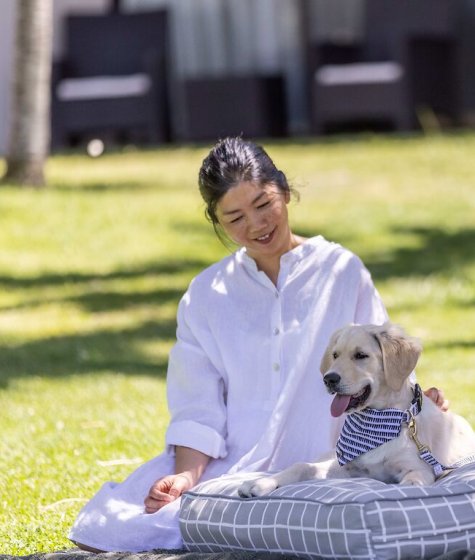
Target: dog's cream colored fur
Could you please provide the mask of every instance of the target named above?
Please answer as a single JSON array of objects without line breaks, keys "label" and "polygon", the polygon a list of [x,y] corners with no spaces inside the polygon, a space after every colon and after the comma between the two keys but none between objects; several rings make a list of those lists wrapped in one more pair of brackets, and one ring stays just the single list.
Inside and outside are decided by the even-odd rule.
[{"label": "dog's cream colored fur", "polygon": [[[387,323],[381,326],[369,325],[352,325],[343,328],[334,333],[324,354],[320,368],[323,376],[333,372],[341,378],[339,385],[330,387],[331,391],[345,395],[354,395],[369,385],[371,389],[368,399],[361,405],[348,413],[367,407],[379,409],[389,408],[408,409],[413,398],[412,384],[409,378],[416,364],[422,349],[420,343],[415,339],[406,335],[400,327]],[[408,427],[404,425],[399,436],[395,439],[362,455],[344,466],[339,466],[334,452],[316,463],[298,463],[277,474],[244,483],[239,490],[240,495],[246,497],[264,495],[279,487],[298,481],[323,478],[370,477],[386,482],[419,485],[434,483],[433,469],[419,457],[416,445],[408,433]],[[440,410],[429,398],[424,397],[421,412],[416,416],[417,436],[420,442],[428,446],[441,464],[449,465],[475,451],[475,434],[467,421],[458,415]]]}]

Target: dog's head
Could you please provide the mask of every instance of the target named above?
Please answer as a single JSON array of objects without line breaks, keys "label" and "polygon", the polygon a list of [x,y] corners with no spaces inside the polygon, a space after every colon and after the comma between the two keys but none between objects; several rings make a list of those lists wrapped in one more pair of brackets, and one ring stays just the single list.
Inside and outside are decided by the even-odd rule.
[{"label": "dog's head", "polygon": [[331,407],[332,416],[339,416],[345,412],[353,412],[383,401],[389,400],[390,393],[399,392],[416,364],[422,349],[418,340],[406,335],[401,327],[387,323],[381,326],[371,325],[350,325],[335,332],[332,336],[322,359],[320,368],[328,391],[336,395]]}]

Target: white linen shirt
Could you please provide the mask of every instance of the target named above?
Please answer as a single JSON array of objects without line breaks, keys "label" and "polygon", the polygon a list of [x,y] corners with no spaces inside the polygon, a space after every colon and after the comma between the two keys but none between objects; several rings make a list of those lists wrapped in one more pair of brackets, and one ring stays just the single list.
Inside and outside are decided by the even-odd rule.
[{"label": "white linen shirt", "polygon": [[321,358],[331,335],[335,330],[351,322],[382,324],[388,317],[368,271],[355,254],[319,236],[309,239],[281,257],[280,270],[276,287],[243,248],[206,269],[193,280],[178,307],[177,341],[170,354],[167,382],[168,399],[171,419],[166,435],[167,451],[172,454],[176,445],[194,448],[214,458],[208,467],[205,478],[245,470],[279,470],[297,461],[315,460],[334,446],[340,423],[331,417],[329,410],[331,398],[326,392],[319,369]]}]

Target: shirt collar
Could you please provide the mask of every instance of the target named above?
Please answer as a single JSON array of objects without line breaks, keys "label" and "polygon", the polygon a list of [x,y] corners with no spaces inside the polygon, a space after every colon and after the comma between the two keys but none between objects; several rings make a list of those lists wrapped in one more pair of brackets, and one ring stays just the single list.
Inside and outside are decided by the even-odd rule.
[{"label": "shirt collar", "polygon": [[[295,265],[305,258],[314,251],[315,251],[320,241],[323,239],[322,236],[317,236],[308,239],[304,242],[281,256],[280,265],[281,263],[281,269],[288,269]],[[260,272],[254,259],[248,255],[245,247],[242,247],[236,251],[237,260],[249,271],[253,273],[258,273]]]}]

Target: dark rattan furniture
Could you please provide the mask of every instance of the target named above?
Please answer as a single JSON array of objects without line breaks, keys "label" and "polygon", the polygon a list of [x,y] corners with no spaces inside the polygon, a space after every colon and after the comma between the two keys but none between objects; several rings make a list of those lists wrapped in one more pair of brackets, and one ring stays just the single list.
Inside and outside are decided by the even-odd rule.
[{"label": "dark rattan furniture", "polygon": [[64,60],[56,64],[54,70],[52,112],[52,147],[66,146],[85,137],[114,135],[118,139],[136,139],[147,142],[158,143],[168,140],[167,75],[167,13],[163,10],[131,14],[77,15],[68,17],[66,21],[66,56]]}]

